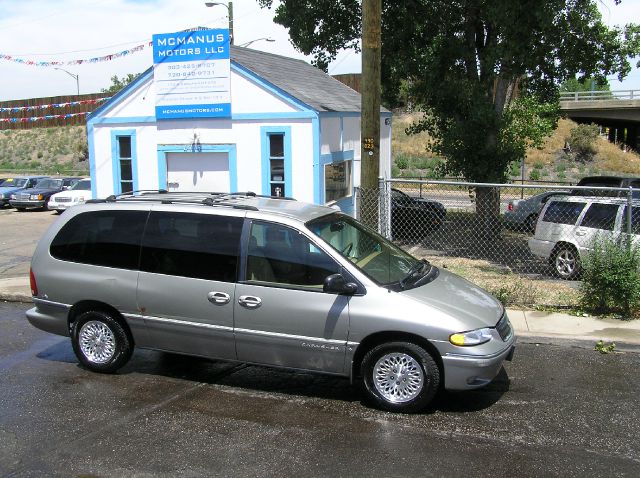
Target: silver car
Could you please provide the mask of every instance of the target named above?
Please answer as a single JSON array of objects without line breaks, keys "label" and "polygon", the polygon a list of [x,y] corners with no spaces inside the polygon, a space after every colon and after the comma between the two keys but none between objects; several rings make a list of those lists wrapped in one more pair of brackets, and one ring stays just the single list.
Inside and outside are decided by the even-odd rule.
[{"label": "silver car", "polygon": [[563,196],[567,195],[571,192],[567,190],[547,191],[537,194],[525,199],[515,199],[510,201],[507,205],[507,209],[504,214],[503,219],[506,226],[513,229],[529,232],[533,232],[540,212],[550,197],[557,196]]},{"label": "silver car", "polygon": [[465,390],[486,386],[512,356],[516,339],[503,306],[488,293],[452,273],[415,258],[350,217],[330,208],[251,194],[168,194],[113,197],[70,208],[43,236],[33,256],[30,276],[35,307],[26,313],[34,327],[71,338],[74,351],[83,366],[97,372],[114,372],[127,363],[135,347],[343,376],[361,383],[370,404],[390,411],[413,412],[424,408],[440,389]]}]

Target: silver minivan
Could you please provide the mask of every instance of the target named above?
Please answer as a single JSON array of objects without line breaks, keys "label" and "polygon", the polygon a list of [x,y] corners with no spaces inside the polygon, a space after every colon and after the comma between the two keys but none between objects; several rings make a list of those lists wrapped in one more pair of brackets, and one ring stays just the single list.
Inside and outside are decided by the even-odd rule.
[{"label": "silver minivan", "polygon": [[345,376],[362,384],[369,403],[389,411],[414,412],[424,408],[440,389],[467,390],[488,385],[513,354],[516,338],[503,306],[488,293],[452,273],[415,258],[369,228],[332,208],[251,194],[185,194],[159,193],[114,197],[73,207],[43,235],[33,256],[30,275],[34,306],[26,315],[34,327],[71,338],[74,352],[83,366],[97,372],[113,372],[127,363],[135,347],[241,362]]}]

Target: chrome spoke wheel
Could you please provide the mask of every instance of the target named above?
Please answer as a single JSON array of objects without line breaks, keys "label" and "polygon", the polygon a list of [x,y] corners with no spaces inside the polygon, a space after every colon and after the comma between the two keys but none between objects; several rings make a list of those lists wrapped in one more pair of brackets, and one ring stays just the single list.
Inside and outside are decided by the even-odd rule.
[{"label": "chrome spoke wheel", "polygon": [[564,249],[559,251],[556,258],[556,268],[559,274],[563,277],[567,277],[573,274],[575,270],[576,264],[576,258],[572,251]]},{"label": "chrome spoke wheel", "polygon": [[392,403],[403,403],[408,402],[416,398],[420,393],[424,386],[425,379],[423,371],[420,365],[412,356],[402,353],[389,353],[381,357],[376,363],[373,369],[373,382],[376,389],[384,399]]},{"label": "chrome spoke wheel", "polygon": [[98,364],[104,364],[113,358],[116,350],[116,341],[113,331],[107,325],[100,321],[89,321],[81,327],[79,334],[79,343],[82,353],[86,358],[90,362]]}]

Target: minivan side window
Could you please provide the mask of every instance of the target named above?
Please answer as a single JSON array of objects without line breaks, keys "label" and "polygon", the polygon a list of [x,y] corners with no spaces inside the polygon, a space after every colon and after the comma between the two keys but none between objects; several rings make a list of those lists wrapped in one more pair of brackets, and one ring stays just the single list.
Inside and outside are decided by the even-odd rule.
[{"label": "minivan side window", "polygon": [[140,244],[145,223],[148,213],[144,211],[105,210],[78,214],[64,225],[53,240],[50,246],[50,253],[55,258],[66,261],[124,269],[137,270],[140,254]]},{"label": "minivan side window", "polygon": [[605,230],[613,230],[614,228],[616,216],[618,211],[619,205],[613,204],[592,203],[585,215],[580,226]]},{"label": "minivan side window", "polygon": [[143,240],[142,251],[141,270],[147,272],[225,282],[235,282],[237,278],[237,270],[243,219],[240,217],[151,211]]},{"label": "minivan side window", "polygon": [[570,202],[552,201],[547,208],[543,218],[543,222],[548,222],[571,225],[575,224],[579,216],[586,205],[586,203],[580,202]]},{"label": "minivan side window", "polygon": [[254,222],[250,232],[247,259],[247,272],[246,277],[248,281],[266,282],[294,286],[310,287],[321,290],[325,277],[340,272],[340,266],[329,256],[317,247],[305,236],[296,230],[279,224]]}]

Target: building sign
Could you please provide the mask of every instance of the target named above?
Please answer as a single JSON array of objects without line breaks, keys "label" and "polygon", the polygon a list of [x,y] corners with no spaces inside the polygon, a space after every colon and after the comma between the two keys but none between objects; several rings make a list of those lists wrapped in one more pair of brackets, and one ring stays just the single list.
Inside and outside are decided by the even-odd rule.
[{"label": "building sign", "polygon": [[156,92],[156,119],[162,119],[204,117],[231,117],[229,31],[225,29],[204,30],[153,35],[154,81]]}]

